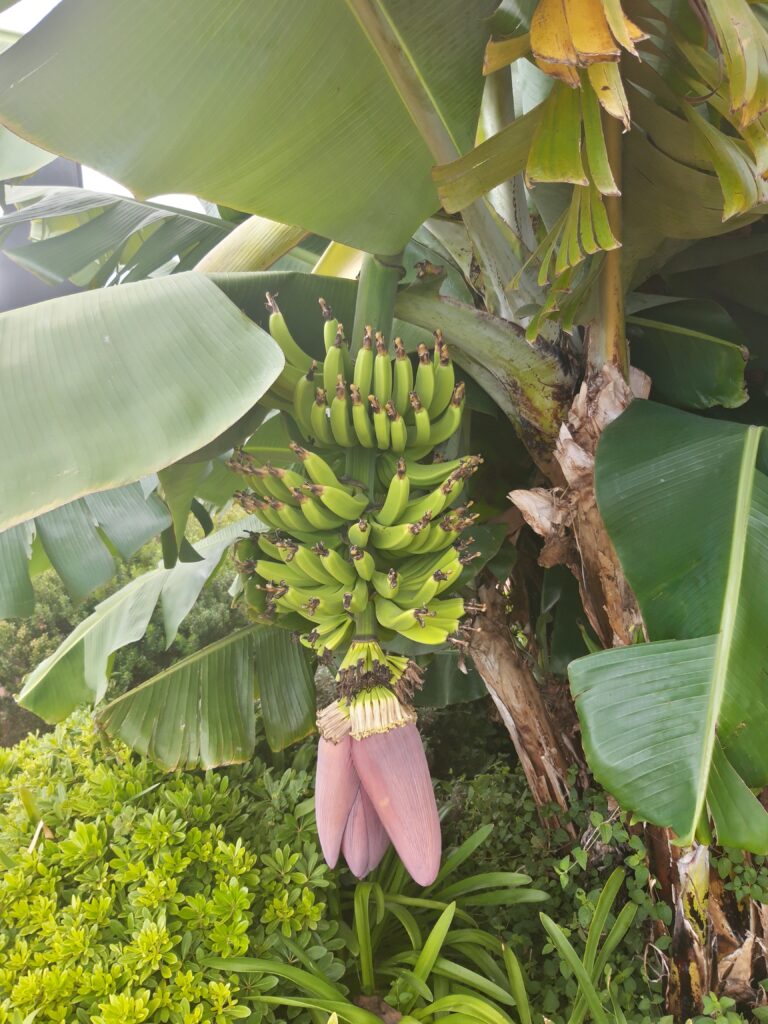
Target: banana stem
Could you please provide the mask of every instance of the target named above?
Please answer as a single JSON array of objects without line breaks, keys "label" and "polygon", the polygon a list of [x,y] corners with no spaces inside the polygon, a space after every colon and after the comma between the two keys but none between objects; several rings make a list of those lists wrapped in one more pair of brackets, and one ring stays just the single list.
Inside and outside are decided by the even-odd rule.
[{"label": "banana stem", "polygon": [[363,612],[356,614],[354,618],[355,626],[353,642],[358,641],[377,639],[377,622],[373,603],[369,603]]},{"label": "banana stem", "polygon": [[[593,329],[590,337],[589,360],[592,371],[599,372],[606,363],[612,363],[618,367],[626,381],[629,377],[629,356],[626,333],[622,271],[622,247],[605,252],[600,282],[600,319]],[[614,179],[620,190],[621,182],[622,133],[620,121],[603,112],[603,128],[607,152]],[[603,198],[610,227],[617,241],[622,241],[622,196]]]},{"label": "banana stem", "polygon": [[265,270],[308,235],[305,229],[268,220],[258,216],[252,216],[240,224],[200,260],[194,269],[209,273],[227,273]]},{"label": "banana stem", "polygon": [[371,325],[375,331],[380,331],[388,341],[391,337],[395,299],[398,283],[403,273],[402,260],[402,253],[391,256],[384,256],[365,254],[359,278],[354,323],[350,343],[350,353],[354,356],[360,348],[366,326]]}]

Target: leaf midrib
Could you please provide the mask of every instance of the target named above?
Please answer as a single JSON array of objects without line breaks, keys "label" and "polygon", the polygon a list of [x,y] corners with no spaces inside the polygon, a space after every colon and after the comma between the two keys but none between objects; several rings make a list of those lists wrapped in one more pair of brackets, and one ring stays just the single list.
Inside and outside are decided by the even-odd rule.
[{"label": "leaf midrib", "polygon": [[698,340],[702,340],[728,348],[745,350],[737,343],[697,330],[633,315],[629,315],[626,319],[628,324],[660,330],[667,333],[680,335]]},{"label": "leaf midrib", "polygon": [[689,843],[704,811],[716,737],[717,722],[724,695],[733,646],[733,640],[740,595],[748,533],[749,512],[751,507],[756,461],[762,433],[762,427],[750,426],[746,432],[739,472],[725,590],[713,662],[712,679],[705,726],[705,741],[702,751],[699,776],[699,789],[690,835],[682,838]]},{"label": "leaf midrib", "polygon": [[[440,107],[412,55],[405,41],[381,0],[346,0],[347,7],[356,21],[422,139],[438,164],[448,163],[461,156],[461,151]],[[373,37],[370,26],[371,21],[375,22],[376,32],[391,36],[404,60],[398,61],[396,55],[390,59],[392,64],[401,63],[402,73],[394,74],[389,61],[382,53]],[[428,119],[433,122],[433,127],[425,123],[424,117],[419,115],[419,109],[424,111]]]}]

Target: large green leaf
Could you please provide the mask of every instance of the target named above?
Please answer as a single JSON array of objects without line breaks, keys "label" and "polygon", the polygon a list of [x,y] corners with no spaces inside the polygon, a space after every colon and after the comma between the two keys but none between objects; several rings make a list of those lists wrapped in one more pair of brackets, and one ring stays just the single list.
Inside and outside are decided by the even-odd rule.
[{"label": "large green leaf", "polygon": [[255,742],[255,724],[253,662],[255,644],[260,627],[255,626],[240,630],[188,657],[107,705],[97,713],[97,721],[107,732],[168,769],[198,767],[205,768],[245,761],[251,756]]},{"label": "large green leaf", "polygon": [[627,331],[631,344],[633,364],[649,374],[653,384],[653,396],[669,403],[689,408],[704,409],[719,405],[731,408],[742,405],[748,398],[744,377],[748,356],[745,337],[725,310],[714,302],[678,301],[657,306],[627,318]]},{"label": "large green leaf", "polygon": [[128,558],[141,546],[168,526],[170,521],[166,508],[154,493],[145,494],[142,484],[137,483],[87,496],[0,533],[0,619],[30,615],[34,608],[34,594],[31,579],[37,569],[32,560],[33,540],[38,539],[43,568],[55,568],[73,600],[79,600],[113,576],[117,567],[107,543],[123,558]]},{"label": "large green leaf", "polygon": [[414,702],[417,707],[442,707],[472,701],[487,696],[487,690],[482,679],[470,662],[460,665],[459,653],[450,650],[436,652],[431,659],[424,675],[423,687],[415,693]]},{"label": "large green leaf", "polygon": [[[433,158],[415,123],[410,110],[433,124],[461,152],[472,146],[482,90],[482,56],[495,0],[425,0],[417,5],[404,0],[316,0],[311,4],[286,5],[282,0],[263,0],[256,5],[227,0],[101,0],[63,0],[45,19],[0,58],[0,120],[24,137],[110,174],[142,196],[179,191],[307,229],[370,251],[394,254],[439,203],[430,175]],[[380,26],[386,41],[372,42],[370,21]]]},{"label": "large green leaf", "polygon": [[639,400],[605,431],[597,452],[596,481],[598,504],[629,581],[637,597],[652,642],[605,651],[573,662],[569,670],[588,758],[597,779],[623,804],[654,823],[672,827],[683,842],[690,842],[708,807],[722,843],[768,853],[768,814],[749,790],[768,784],[768,692],[765,685],[768,641],[765,624],[768,613],[768,460],[762,428],[712,421]]},{"label": "large green leaf", "polygon": [[281,750],[315,730],[316,702],[314,680],[309,668],[307,653],[285,629],[264,626],[259,633],[256,650],[256,682],[261,700],[261,706],[267,743],[274,750]]},{"label": "large green leaf", "polygon": [[[164,268],[166,272],[190,269],[207,253],[233,231],[234,225],[228,221],[203,214],[72,187],[19,186],[6,189],[6,200],[19,208],[14,212],[6,213],[0,221],[0,229],[4,234],[18,224],[29,224],[31,242],[5,251],[10,258],[47,281],[55,284],[68,279],[81,286],[98,286],[143,279]],[[0,161],[2,156],[0,135]]]},{"label": "large green leaf", "polygon": [[172,569],[159,569],[143,574],[99,604],[91,615],[77,626],[55,652],[42,662],[26,678],[18,700],[22,705],[48,721],[59,721],[81,704],[98,703],[103,697],[107,687],[111,655],[120,648],[142,638],[159,598],[162,602],[168,644],[172,641],[179,623],[194,603],[203,586],[217,568],[227,547],[247,531],[261,528],[255,517],[247,517],[212,534],[199,543],[200,562],[178,564]]},{"label": "large green leaf", "polygon": [[3,529],[90,493],[129,483],[168,465],[208,443],[247,412],[278,377],[285,361],[275,342],[245,317],[205,275],[189,273],[54,300],[0,315],[0,442],[4,463],[0,489],[0,525]]}]

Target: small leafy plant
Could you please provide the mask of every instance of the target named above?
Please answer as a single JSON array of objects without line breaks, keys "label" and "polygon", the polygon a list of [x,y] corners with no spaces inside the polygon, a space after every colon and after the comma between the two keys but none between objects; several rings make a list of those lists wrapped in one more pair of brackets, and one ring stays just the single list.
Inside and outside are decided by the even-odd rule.
[{"label": "small leafy plant", "polygon": [[257,757],[246,766],[215,773],[190,772],[167,775],[121,746],[104,748],[91,722],[78,715],[45,737],[31,737],[0,756],[0,1023],[20,1024],[33,1012],[36,1020],[89,1024],[140,1024],[145,1021],[173,1024],[223,1024],[252,1015],[236,977],[221,978],[203,969],[206,957],[250,954],[278,961],[309,957],[327,977],[336,978],[344,969],[336,954],[343,944],[328,909],[336,898],[336,884],[319,855],[312,813],[311,778],[304,766],[312,750],[301,747],[291,767],[276,773]]},{"label": "small leafy plant", "polygon": [[[372,880],[357,883],[352,906],[355,963],[341,982],[332,983],[307,959],[301,968],[272,965],[254,958],[212,958],[211,967],[259,976],[269,972],[279,976],[281,991],[261,997],[266,1005],[310,1008],[317,1013],[329,1013],[349,1024],[374,1024],[384,1018],[405,1022],[446,1020],[461,1024],[508,1024],[514,1017],[523,1024],[542,1018],[529,1001],[524,972],[512,949],[496,936],[480,928],[469,909],[491,905],[501,906],[545,900],[545,893],[528,887],[529,876],[508,872],[476,874],[459,881],[448,881],[489,836],[492,825],[479,830],[446,857],[434,885],[417,897],[408,895],[404,870],[386,859]],[[625,876],[620,868],[613,872],[602,890],[581,957],[560,927],[545,914],[539,916],[562,963],[577,979],[578,989],[569,1020],[578,1024],[589,1017],[598,1024],[626,1024],[626,1018],[612,996],[609,968],[611,957],[632,923],[637,907],[626,902],[610,924],[609,917]]]}]

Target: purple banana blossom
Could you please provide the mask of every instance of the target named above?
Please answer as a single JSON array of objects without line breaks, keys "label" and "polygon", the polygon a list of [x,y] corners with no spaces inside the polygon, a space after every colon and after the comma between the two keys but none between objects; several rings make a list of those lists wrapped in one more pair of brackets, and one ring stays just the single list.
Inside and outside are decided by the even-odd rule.
[{"label": "purple banana blossom", "polygon": [[352,720],[337,715],[338,708],[330,705],[319,744],[316,783],[316,816],[319,838],[326,861],[334,868],[341,851],[353,873],[361,879],[378,865],[391,840],[407,870],[419,885],[428,886],[436,879],[441,860],[441,835],[438,815],[428,765],[412,709],[405,708],[391,692],[370,690],[352,706]]},{"label": "purple banana blossom", "polygon": [[320,738],[319,742],[316,775],[315,800],[316,817],[319,839],[325,860],[332,869],[337,863],[347,822],[354,803],[360,791],[360,781],[352,761],[351,749],[352,741],[348,734],[336,743]]},{"label": "purple banana blossom", "polygon": [[439,870],[441,855],[441,836],[439,820],[428,765],[419,733],[415,724],[410,723],[352,741],[352,760],[366,794],[407,870],[419,885],[427,886],[434,882]]},{"label": "purple banana blossom", "polygon": [[351,809],[342,840],[342,852],[349,868],[357,878],[362,879],[377,867],[390,844],[390,840],[367,795],[361,787]]}]

